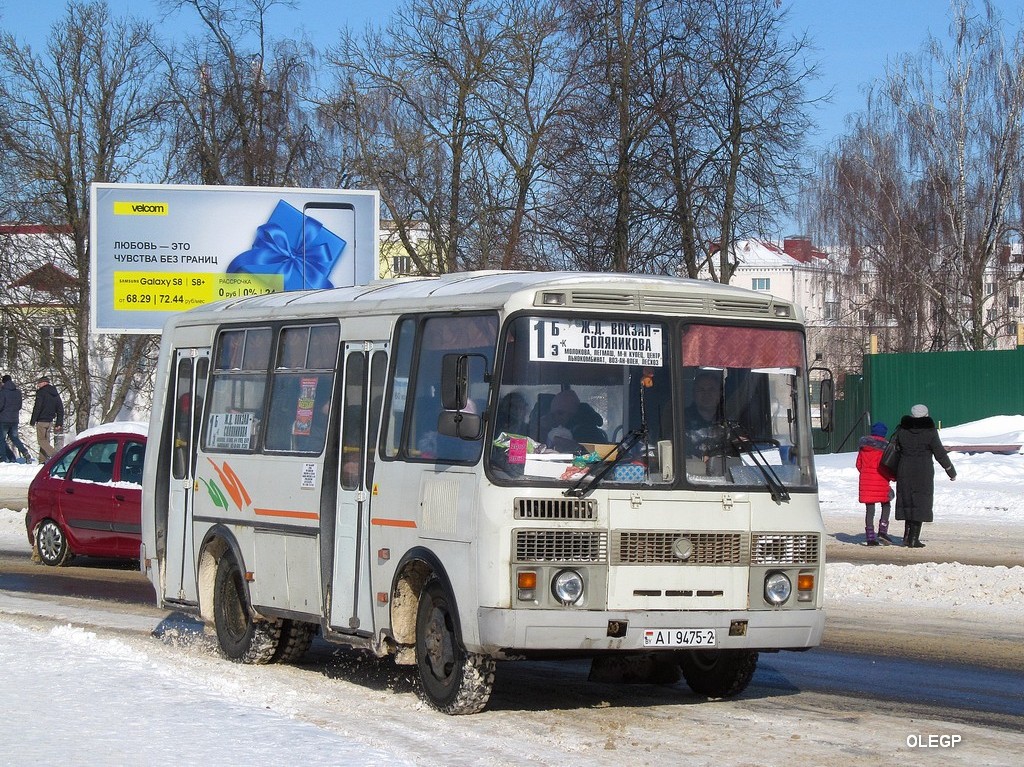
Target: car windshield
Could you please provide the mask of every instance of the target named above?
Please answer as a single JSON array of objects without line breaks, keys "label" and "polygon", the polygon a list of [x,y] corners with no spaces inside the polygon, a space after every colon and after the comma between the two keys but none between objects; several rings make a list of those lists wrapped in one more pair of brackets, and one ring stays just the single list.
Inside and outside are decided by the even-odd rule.
[{"label": "car windshield", "polygon": [[507,329],[496,411],[492,419],[490,471],[498,482],[575,484],[583,475],[597,473],[595,463],[616,463],[601,479],[602,483],[664,486],[681,482],[691,485],[767,486],[774,493],[814,485],[807,411],[803,337],[797,330],[598,318],[516,318]]}]

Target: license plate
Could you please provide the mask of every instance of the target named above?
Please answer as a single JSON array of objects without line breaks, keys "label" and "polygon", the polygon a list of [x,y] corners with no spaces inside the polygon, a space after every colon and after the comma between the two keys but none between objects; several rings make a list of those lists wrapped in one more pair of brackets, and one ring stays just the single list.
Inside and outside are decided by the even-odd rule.
[{"label": "license plate", "polygon": [[716,646],[716,629],[668,629],[644,630],[644,647],[709,647]]}]

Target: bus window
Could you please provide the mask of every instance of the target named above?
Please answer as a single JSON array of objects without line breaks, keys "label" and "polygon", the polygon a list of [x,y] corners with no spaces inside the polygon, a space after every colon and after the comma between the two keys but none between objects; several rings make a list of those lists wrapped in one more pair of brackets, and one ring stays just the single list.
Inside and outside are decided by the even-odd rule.
[{"label": "bus window", "polygon": [[482,444],[482,435],[472,440],[440,434],[438,425],[444,411],[440,390],[442,361],[446,352],[457,352],[481,358],[483,364],[469,365],[468,400],[464,411],[482,415],[487,402],[488,386],[486,375],[493,365],[493,353],[497,329],[497,319],[492,315],[458,316],[430,317],[423,322],[419,346],[421,350],[415,375],[415,390],[410,395],[409,434],[406,452],[409,457],[446,462],[462,462],[475,461],[479,456]]},{"label": "bus window", "polygon": [[269,363],[272,332],[271,328],[248,328],[221,332],[218,340],[216,358],[218,362],[214,374],[203,444],[205,449],[244,451],[256,450],[264,409],[267,369]]},{"label": "bus window", "polygon": [[[324,447],[334,379],[333,366],[337,356],[339,330],[336,326],[286,327],[281,330],[277,359],[278,363],[272,377],[269,412],[264,447],[267,451],[281,451],[319,454]],[[314,360],[312,343],[313,331],[317,331],[318,342],[327,349],[318,349]],[[314,364],[327,364],[330,370],[314,370]]]},{"label": "bus window", "polygon": [[416,322],[415,318],[407,318],[400,322],[396,340],[395,357],[395,373],[389,411],[385,423],[384,454],[389,457],[396,457],[399,453],[401,440],[406,419],[408,386],[413,357]]}]

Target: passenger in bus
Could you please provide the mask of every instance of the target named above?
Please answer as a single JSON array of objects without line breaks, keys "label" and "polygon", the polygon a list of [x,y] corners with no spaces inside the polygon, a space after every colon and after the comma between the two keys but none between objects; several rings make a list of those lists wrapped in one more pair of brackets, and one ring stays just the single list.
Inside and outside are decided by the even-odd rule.
[{"label": "passenger in bus", "polygon": [[692,402],[684,409],[684,425],[686,432],[686,451],[688,456],[700,457],[707,462],[711,456],[724,456],[725,440],[723,405],[723,384],[721,374],[710,370],[699,370],[695,375],[692,390]]},{"label": "passenger in bus", "polygon": [[501,398],[497,410],[495,426],[495,434],[505,433],[523,436],[530,436],[529,418],[529,406],[524,396],[517,392],[510,392]]},{"label": "passenger in bus", "polygon": [[561,391],[552,398],[547,414],[540,418],[540,432],[544,437],[547,446],[560,452],[573,453],[583,450],[582,443],[607,443],[607,434],[602,430],[603,419],[590,404],[581,402],[577,394],[570,388]]}]

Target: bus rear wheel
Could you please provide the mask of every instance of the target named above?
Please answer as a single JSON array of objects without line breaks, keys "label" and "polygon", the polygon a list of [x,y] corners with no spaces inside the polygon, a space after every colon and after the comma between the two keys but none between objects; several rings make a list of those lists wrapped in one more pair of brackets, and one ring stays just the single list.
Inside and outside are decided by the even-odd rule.
[{"label": "bus rear wheel", "polygon": [[453,600],[439,579],[432,578],[424,585],[419,602],[416,625],[416,663],[423,697],[432,706],[443,713],[457,715],[476,713],[484,709],[492,692],[495,674],[495,661],[486,655],[466,652],[456,625]]},{"label": "bus rear wheel", "polygon": [[281,629],[279,645],[270,662],[284,664],[297,662],[302,658],[311,645],[317,629],[316,624],[287,619],[282,619],[281,624]]},{"label": "bus rear wheel", "polygon": [[219,646],[226,656],[233,661],[250,664],[267,664],[274,658],[279,646],[281,635],[281,620],[256,619],[249,605],[241,569],[231,554],[224,554],[218,562],[213,600],[214,623]]},{"label": "bus rear wheel", "polygon": [[683,651],[679,655],[679,664],[684,678],[693,693],[709,698],[727,698],[735,696],[744,691],[750,682],[756,669],[758,653],[753,651],[731,650],[710,651],[706,650]]}]

